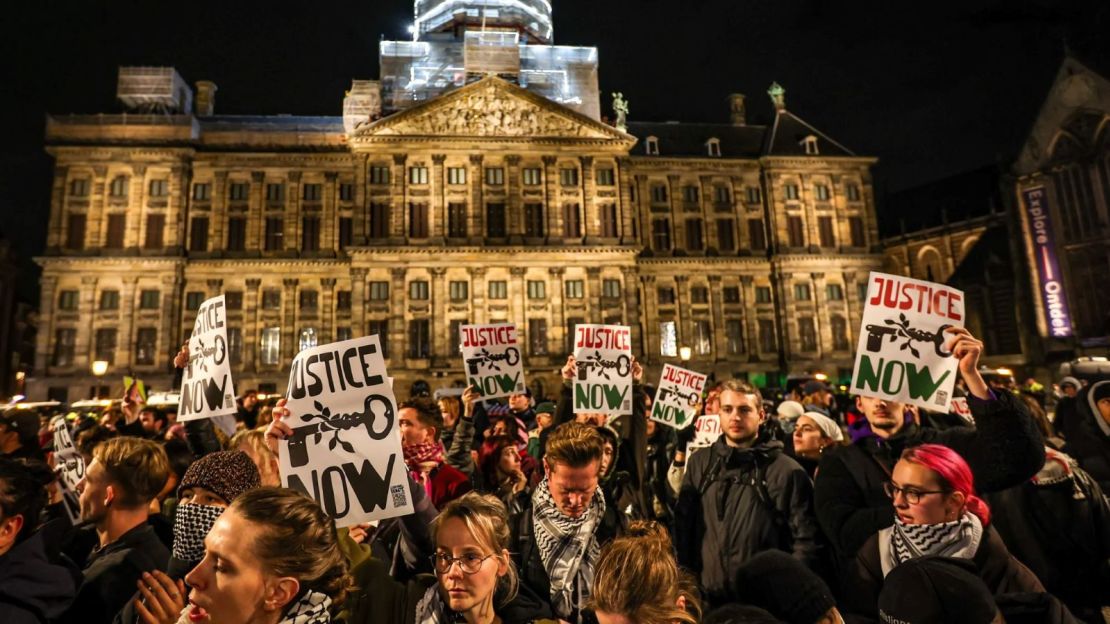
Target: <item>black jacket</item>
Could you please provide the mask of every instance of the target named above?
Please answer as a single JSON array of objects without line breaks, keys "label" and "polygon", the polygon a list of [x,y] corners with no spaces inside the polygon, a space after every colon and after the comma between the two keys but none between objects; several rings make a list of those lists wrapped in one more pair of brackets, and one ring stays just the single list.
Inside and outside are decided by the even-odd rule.
[{"label": "black jacket", "polygon": [[943,431],[921,428],[910,422],[886,441],[874,436],[863,438],[848,446],[827,449],[821,459],[816,477],[814,494],[817,518],[841,561],[849,562],[867,539],[894,522],[893,507],[882,487],[904,449],[926,443],[942,444],[951,448],[961,455],[971,467],[978,492],[991,492],[1019,485],[1032,477],[1044,464],[1044,439],[1024,404],[1010,393],[1000,393],[991,401],[968,399],[977,427],[956,427]]},{"label": "black jacket", "polygon": [[71,607],[63,620],[67,622],[94,623],[110,623],[136,592],[136,584],[142,573],[157,570],[165,571],[171,553],[159,539],[150,525],[143,523],[124,534],[117,540],[92,554],[84,570],[84,580]]},{"label": "black jacket", "polygon": [[7,624],[37,624],[58,619],[67,609],[73,601],[81,580],[80,571],[55,551],[59,541],[51,536],[53,526],[47,525],[22,542],[16,544],[6,553],[0,557],[0,622]]},{"label": "black jacket", "polygon": [[1074,411],[1064,451],[1077,460],[1082,468],[1096,480],[1104,492],[1110,492],[1110,436],[1106,435],[1096,421],[1102,417],[1091,403],[1091,390],[1101,384],[1110,384],[1110,381],[1101,381],[1090,385],[1081,390],[1072,404]]},{"label": "black jacket", "polygon": [[776,549],[791,553],[810,568],[816,563],[818,527],[812,504],[812,484],[807,474],[795,461],[783,453],[781,442],[760,440],[752,448],[742,449],[730,447],[722,435],[708,450],[693,455],[688,461],[676,508],[676,545],[679,564],[697,573],[703,586],[713,602],[726,600],[731,574],[754,555],[765,550]]}]

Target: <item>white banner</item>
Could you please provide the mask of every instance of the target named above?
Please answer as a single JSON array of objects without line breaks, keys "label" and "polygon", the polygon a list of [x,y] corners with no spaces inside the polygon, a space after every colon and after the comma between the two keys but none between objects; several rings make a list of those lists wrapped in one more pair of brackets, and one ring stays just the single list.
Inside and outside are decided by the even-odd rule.
[{"label": "white banner", "polygon": [[691,455],[700,450],[713,445],[722,433],[719,415],[718,414],[700,416],[695,422],[695,436],[693,440],[687,444],[686,455],[686,461],[688,462]]},{"label": "white banner", "polygon": [[57,416],[51,422],[51,429],[53,433],[54,447],[53,460],[55,473],[59,475],[58,484],[62,497],[63,507],[72,523],[76,525],[79,520],[79,498],[77,492],[77,484],[84,478],[86,465],[83,458],[76,448],[68,422],[64,416]]},{"label": "white banner", "polygon": [[578,324],[575,329],[574,354],[577,370],[574,384],[574,413],[593,413],[619,415],[632,414],[631,388],[632,384],[630,328],[626,326],[610,325]]},{"label": "white banner", "polygon": [[490,324],[486,325],[462,325],[460,331],[460,343],[468,385],[478,388],[482,399],[502,397],[525,392],[525,384],[517,330],[515,324]]},{"label": "white banner", "polygon": [[872,272],[869,277],[867,297],[857,349],[852,388],[856,393],[914,405],[927,409],[948,411],[957,374],[958,362],[945,348],[945,344],[952,336],[945,329],[964,327],[964,294],[960,291],[940,284],[887,274]]},{"label": "white banner", "polygon": [[339,527],[405,515],[413,512],[401,446],[396,403],[387,375],[378,337],[370,336],[316,347],[299,352],[292,363],[287,395],[293,435],[279,446],[279,465],[284,485],[302,492],[316,500]]},{"label": "white banner", "polygon": [[221,294],[202,303],[198,310],[192,333],[189,339],[189,360],[185,367],[182,379],[181,392],[177,421],[182,422],[238,413],[227,346],[225,295]]},{"label": "white banner", "polygon": [[706,375],[668,364],[664,364],[652,406],[651,419],[678,429],[682,429],[692,424],[697,415],[697,410],[707,377]]}]

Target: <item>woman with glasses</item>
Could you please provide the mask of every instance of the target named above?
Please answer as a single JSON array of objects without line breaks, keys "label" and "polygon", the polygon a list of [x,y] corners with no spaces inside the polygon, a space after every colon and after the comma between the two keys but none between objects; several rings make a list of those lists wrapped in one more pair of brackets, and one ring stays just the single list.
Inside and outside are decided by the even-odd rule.
[{"label": "woman with glasses", "polygon": [[845,586],[849,611],[877,618],[877,602],[886,576],[901,563],[925,556],[952,557],[971,561],[982,579],[995,595],[1016,592],[1044,592],[1043,586],[1032,572],[1011,555],[999,535],[990,524],[990,511],[986,503],[976,496],[971,470],[961,456],[946,446],[925,444],[904,451],[884,486],[885,491],[892,501],[896,523],[872,536],[859,551]]}]

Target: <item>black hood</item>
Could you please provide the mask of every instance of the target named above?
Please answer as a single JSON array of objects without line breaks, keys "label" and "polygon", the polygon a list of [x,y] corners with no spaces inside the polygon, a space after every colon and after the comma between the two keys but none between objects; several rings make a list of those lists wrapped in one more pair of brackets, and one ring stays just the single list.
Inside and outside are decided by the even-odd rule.
[{"label": "black hood", "polygon": [[48,555],[43,531],[41,530],[26,540],[16,545],[0,558],[0,603],[17,604],[35,614],[44,621],[57,619],[67,610],[76,595],[77,587],[76,571],[59,562],[52,562]]}]

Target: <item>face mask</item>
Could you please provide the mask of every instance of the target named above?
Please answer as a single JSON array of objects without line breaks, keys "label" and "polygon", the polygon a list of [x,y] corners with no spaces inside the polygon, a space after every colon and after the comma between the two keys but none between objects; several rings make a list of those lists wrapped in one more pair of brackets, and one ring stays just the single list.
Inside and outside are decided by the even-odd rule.
[{"label": "face mask", "polygon": [[193,562],[202,560],[205,553],[204,540],[218,518],[225,508],[210,505],[188,504],[177,505],[174,527],[174,537],[172,553],[174,557],[182,561]]}]

